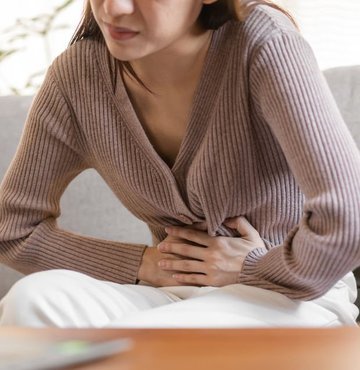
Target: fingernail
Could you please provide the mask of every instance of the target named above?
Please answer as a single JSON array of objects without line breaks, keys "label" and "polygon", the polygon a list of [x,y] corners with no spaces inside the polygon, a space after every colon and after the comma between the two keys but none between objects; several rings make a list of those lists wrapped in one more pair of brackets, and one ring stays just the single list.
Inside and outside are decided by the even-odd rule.
[{"label": "fingernail", "polygon": [[165,265],[165,261],[162,260],[158,262],[158,266],[160,267],[164,267]]},{"label": "fingernail", "polygon": [[168,234],[173,234],[174,233],[176,229],[173,227],[166,227],[165,230]]},{"label": "fingernail", "polygon": [[163,243],[160,243],[158,246],[160,251],[167,251],[168,249],[168,245]]}]

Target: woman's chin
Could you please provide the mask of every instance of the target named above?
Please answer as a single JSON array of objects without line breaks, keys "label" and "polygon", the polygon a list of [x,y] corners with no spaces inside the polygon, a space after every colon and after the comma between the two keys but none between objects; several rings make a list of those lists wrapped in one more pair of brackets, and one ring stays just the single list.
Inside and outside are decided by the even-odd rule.
[{"label": "woman's chin", "polygon": [[111,40],[106,40],[105,38],[107,46],[107,47],[111,55],[115,58],[121,61],[130,61],[138,59],[145,56],[143,51],[139,51],[139,48],[135,47],[125,46],[115,43]]}]

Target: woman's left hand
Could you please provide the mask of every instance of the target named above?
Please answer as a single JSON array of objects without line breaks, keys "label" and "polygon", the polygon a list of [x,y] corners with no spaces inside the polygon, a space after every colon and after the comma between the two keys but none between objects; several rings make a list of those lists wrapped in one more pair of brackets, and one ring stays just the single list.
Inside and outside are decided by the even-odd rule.
[{"label": "woman's left hand", "polygon": [[180,243],[162,242],[158,244],[158,248],[161,252],[174,254],[190,258],[178,260],[164,259],[159,261],[159,267],[165,270],[174,271],[173,278],[184,285],[211,286],[223,286],[236,283],[246,255],[253,249],[266,246],[257,231],[247,220],[245,217],[241,216],[225,220],[224,225],[237,230],[241,237],[224,237],[220,236],[214,237],[208,235],[206,231],[202,230],[194,229],[190,226],[180,227],[174,226],[166,228],[168,235],[183,239],[190,242],[189,244],[185,243]]}]

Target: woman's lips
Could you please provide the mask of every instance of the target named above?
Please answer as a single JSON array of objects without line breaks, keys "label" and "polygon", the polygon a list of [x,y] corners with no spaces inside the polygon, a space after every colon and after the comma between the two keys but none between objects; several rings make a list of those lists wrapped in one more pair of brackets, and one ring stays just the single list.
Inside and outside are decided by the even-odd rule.
[{"label": "woman's lips", "polygon": [[139,32],[131,30],[131,29],[124,28],[112,26],[112,25],[105,23],[105,27],[107,28],[108,32],[111,37],[112,38],[116,40],[127,40],[132,38],[136,36]]}]

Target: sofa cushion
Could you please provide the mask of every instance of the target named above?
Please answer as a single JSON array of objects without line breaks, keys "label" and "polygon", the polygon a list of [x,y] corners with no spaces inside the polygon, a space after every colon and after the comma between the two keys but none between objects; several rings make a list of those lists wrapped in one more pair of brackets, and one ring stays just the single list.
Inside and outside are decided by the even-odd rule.
[{"label": "sofa cushion", "polygon": [[350,130],[359,148],[360,148],[360,66],[353,66],[351,67],[339,67],[326,70],[324,74],[342,115]]}]

